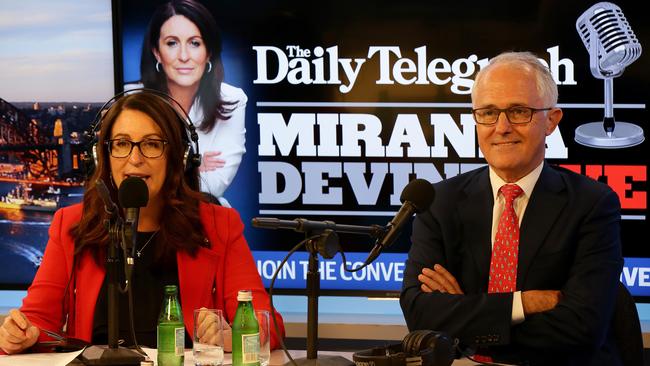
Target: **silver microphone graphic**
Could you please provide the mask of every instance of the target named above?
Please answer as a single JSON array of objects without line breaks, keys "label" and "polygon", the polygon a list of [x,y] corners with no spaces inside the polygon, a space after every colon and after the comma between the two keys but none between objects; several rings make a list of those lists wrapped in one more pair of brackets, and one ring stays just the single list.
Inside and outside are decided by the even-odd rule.
[{"label": "silver microphone graphic", "polygon": [[601,2],[592,6],[581,15],[576,22],[576,28],[590,56],[590,69],[593,77],[604,80],[605,113],[603,121],[587,123],[575,128],[575,141],[586,146],[605,149],[631,147],[639,144],[644,141],[643,129],[637,125],[625,122],[615,121],[613,110],[613,79],[621,75],[628,66],[641,56],[642,47],[618,5],[607,2]]}]

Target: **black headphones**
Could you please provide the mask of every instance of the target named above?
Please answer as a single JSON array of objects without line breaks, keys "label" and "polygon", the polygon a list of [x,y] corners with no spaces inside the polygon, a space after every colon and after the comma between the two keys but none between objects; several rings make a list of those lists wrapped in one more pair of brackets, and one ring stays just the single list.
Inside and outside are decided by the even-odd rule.
[{"label": "black headphones", "polygon": [[110,109],[114,103],[124,96],[136,93],[147,93],[158,98],[170,107],[176,114],[179,121],[186,131],[186,135],[183,139],[185,145],[183,159],[183,163],[185,171],[189,171],[200,166],[201,162],[201,157],[198,142],[198,135],[194,126],[188,115],[184,111],[179,102],[166,93],[155,89],[145,88],[136,88],[120,92],[107,101],[98,111],[89,129],[84,132],[84,136],[87,142],[87,147],[83,159],[84,166],[86,170],[86,176],[90,177],[98,163],[97,145],[98,141],[98,132],[100,131],[103,117]]},{"label": "black headphones", "polygon": [[455,346],[449,336],[441,332],[426,330],[416,330],[406,335],[402,343],[355,352],[353,355],[353,360],[356,366],[450,366],[455,358]]}]

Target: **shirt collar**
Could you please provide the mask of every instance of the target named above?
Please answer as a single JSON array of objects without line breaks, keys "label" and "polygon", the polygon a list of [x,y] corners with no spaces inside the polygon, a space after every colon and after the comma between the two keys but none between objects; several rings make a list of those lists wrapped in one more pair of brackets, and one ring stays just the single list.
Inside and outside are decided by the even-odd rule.
[{"label": "shirt collar", "polygon": [[[530,197],[535,185],[541,174],[542,169],[544,164],[543,160],[535,169],[525,176],[512,184],[516,184],[523,190],[525,197]],[[496,202],[498,197],[499,189],[504,185],[508,183],[498,176],[491,166],[489,168],[489,175],[492,189],[493,193],[494,202]]]}]

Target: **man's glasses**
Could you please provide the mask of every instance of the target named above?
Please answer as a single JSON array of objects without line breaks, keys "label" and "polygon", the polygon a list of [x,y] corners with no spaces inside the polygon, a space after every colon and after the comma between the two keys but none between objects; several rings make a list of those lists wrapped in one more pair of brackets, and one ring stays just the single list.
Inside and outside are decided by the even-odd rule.
[{"label": "man's glasses", "polygon": [[477,124],[484,125],[495,125],[501,113],[505,113],[508,120],[511,124],[525,124],[531,122],[532,117],[535,112],[551,110],[553,108],[534,108],[522,106],[515,106],[504,109],[494,108],[483,108],[473,109],[472,112],[474,118]]},{"label": "man's glasses", "polygon": [[105,142],[112,157],[117,158],[127,158],[132,152],[134,145],[138,147],[142,155],[147,158],[159,158],[164,152],[165,146],[169,141],[158,139],[144,139],[138,142],[125,139],[113,139]]}]

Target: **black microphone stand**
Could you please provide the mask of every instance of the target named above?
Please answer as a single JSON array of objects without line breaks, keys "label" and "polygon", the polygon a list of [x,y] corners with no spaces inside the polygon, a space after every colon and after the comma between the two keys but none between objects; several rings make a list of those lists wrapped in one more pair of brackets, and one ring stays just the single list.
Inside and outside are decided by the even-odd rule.
[{"label": "black microphone stand", "polygon": [[308,299],[307,320],[307,357],[295,359],[296,364],[300,366],[354,366],[353,362],[341,356],[318,356],[317,352],[318,346],[318,304],[320,293],[320,275],[318,254],[322,256],[326,259],[330,259],[334,257],[339,250],[338,236],[335,231],[328,229],[323,230],[319,233],[308,229],[304,231],[307,238],[313,235],[320,235],[315,239],[309,240],[305,245],[309,254],[308,271],[306,277],[306,294]]},{"label": "black microphone stand", "polygon": [[[121,219],[117,214],[103,221],[109,233],[109,242],[106,263],[107,275],[108,319],[108,346],[92,346],[83,351],[79,358],[85,365],[118,366],[139,366],[141,361],[145,359],[142,355],[128,348],[119,347],[118,343],[119,331],[119,308],[118,304],[120,288],[118,273],[119,273],[121,263],[118,252],[121,242],[124,226]],[[126,286],[130,286],[129,282]]]}]

